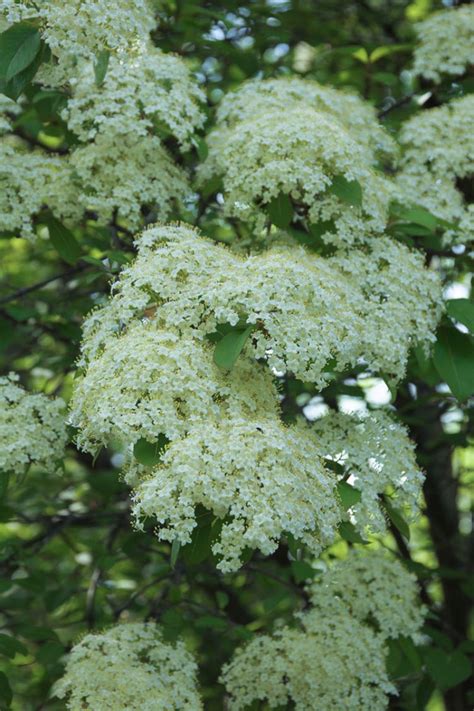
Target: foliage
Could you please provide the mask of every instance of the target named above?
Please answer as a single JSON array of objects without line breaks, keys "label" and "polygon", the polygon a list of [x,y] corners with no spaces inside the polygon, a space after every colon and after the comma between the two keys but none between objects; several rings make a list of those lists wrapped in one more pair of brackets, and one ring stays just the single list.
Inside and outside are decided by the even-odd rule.
[{"label": "foliage", "polygon": [[396,0],[218,3],[175,0],[121,0],[117,3],[0,0],[0,364],[0,495],[0,708],[19,710],[74,708],[198,708],[394,709],[400,711],[465,711],[474,701],[469,683],[472,655],[472,513],[474,393],[474,299],[469,285],[473,268],[472,30],[474,9],[470,4]]}]

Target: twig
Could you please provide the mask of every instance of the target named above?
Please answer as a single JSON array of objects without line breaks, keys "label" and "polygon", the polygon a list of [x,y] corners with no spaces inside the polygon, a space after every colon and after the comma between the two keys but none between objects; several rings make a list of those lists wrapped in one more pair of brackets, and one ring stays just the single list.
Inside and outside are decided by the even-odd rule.
[{"label": "twig", "polygon": [[0,299],[0,306],[16,300],[49,284],[59,279],[70,277],[90,267],[90,265],[86,263],[82,263],[62,273],[55,275],[30,286],[18,290],[7,296]]}]

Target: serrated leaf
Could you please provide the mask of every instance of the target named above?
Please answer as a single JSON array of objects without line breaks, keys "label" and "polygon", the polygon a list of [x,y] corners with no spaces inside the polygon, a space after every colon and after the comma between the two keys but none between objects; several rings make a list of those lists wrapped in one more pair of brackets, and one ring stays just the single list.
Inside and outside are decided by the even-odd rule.
[{"label": "serrated leaf", "polygon": [[[42,63],[48,60],[51,54],[48,46],[42,41],[40,45],[40,50],[31,64],[21,72],[11,78],[8,82],[4,79],[0,77],[0,92],[12,99],[16,101],[33,79]],[[25,115],[18,120],[23,122]]]},{"label": "serrated leaf", "polygon": [[140,464],[150,467],[154,466],[160,462],[165,448],[169,441],[164,434],[160,434],[158,437],[156,442],[148,442],[146,439],[142,438],[135,443],[133,452],[135,457]]},{"label": "serrated leaf", "polygon": [[339,523],[339,533],[342,538],[347,541],[353,543],[358,543],[365,544],[367,543],[356,529],[353,524],[347,521]]},{"label": "serrated leaf", "polygon": [[63,260],[72,265],[75,264],[81,255],[81,249],[77,241],[71,231],[55,218],[51,216],[44,220],[48,228],[50,239],[54,247]]},{"label": "serrated leaf", "polygon": [[443,650],[436,648],[428,648],[425,652],[425,660],[428,672],[436,685],[443,691],[445,691],[459,684],[470,676],[472,667],[469,658],[458,649],[451,653],[447,653]]},{"label": "serrated leaf", "polygon": [[340,481],[337,485],[337,490],[343,507],[346,511],[359,502],[361,498],[361,494],[360,490],[352,486],[344,481]]},{"label": "serrated leaf", "polygon": [[399,510],[392,506],[388,498],[384,496],[383,499],[383,505],[386,512],[390,520],[397,530],[408,540],[410,539],[410,531],[409,526],[402,514]]},{"label": "serrated leaf", "polygon": [[462,299],[454,299],[446,301],[446,310],[450,317],[464,325],[474,334],[474,303],[468,299],[460,298]]},{"label": "serrated leaf", "polygon": [[173,542],[171,547],[170,564],[171,568],[174,569],[177,561],[178,559],[179,553],[181,546],[180,540],[176,538]]},{"label": "serrated leaf", "polygon": [[24,644],[23,644],[12,636],[4,634],[0,634],[0,653],[10,658],[14,658],[16,654],[28,655],[28,651]]},{"label": "serrated leaf", "polygon": [[455,397],[462,401],[474,393],[474,342],[471,336],[464,334],[453,328],[441,328],[438,334],[438,338],[434,348],[433,361],[437,371],[441,377],[447,384]]},{"label": "serrated leaf", "polygon": [[328,190],[335,195],[342,201],[347,204],[358,207],[362,206],[362,189],[360,183],[356,180],[349,180],[342,175],[334,176],[332,183],[329,187]]},{"label": "serrated leaf", "polygon": [[272,224],[282,229],[284,229],[288,227],[292,221],[294,212],[292,203],[290,197],[282,192],[281,194],[271,200],[267,206],[267,213]]},{"label": "serrated leaf", "polygon": [[103,50],[97,54],[96,61],[94,65],[94,70],[95,80],[96,86],[100,87],[103,83],[106,75],[109,64],[110,56],[110,52],[107,50]]},{"label": "serrated leaf", "polygon": [[0,76],[6,83],[27,68],[34,60],[40,50],[41,40],[40,34],[36,27],[30,23],[24,22],[20,22],[12,26],[0,35]]},{"label": "serrated leaf", "polygon": [[214,351],[214,362],[219,367],[227,370],[232,368],[241,352],[254,327],[252,324],[243,330],[236,329],[226,334],[216,345]]}]

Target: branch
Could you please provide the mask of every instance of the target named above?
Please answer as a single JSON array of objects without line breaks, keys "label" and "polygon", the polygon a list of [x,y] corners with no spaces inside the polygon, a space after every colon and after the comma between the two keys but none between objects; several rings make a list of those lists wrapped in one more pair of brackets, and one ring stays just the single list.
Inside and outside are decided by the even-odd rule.
[{"label": "branch", "polygon": [[82,263],[62,273],[53,276],[39,282],[28,287],[25,287],[14,292],[7,296],[0,299],[0,306],[16,300],[30,293],[40,289],[59,279],[70,277],[86,269],[90,268],[90,265],[86,263]]}]

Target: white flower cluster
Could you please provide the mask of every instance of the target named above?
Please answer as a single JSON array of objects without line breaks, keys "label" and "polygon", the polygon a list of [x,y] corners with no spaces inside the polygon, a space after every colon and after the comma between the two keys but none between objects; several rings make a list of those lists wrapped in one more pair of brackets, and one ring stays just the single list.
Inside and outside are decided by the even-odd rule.
[{"label": "white flower cluster", "polygon": [[[209,155],[198,171],[200,185],[218,176],[223,179],[224,214],[248,222],[261,242],[267,241],[268,205],[281,194],[289,195],[300,220],[304,219],[307,225],[324,225],[321,237],[329,243],[340,246],[367,241],[367,233],[381,234],[386,224],[391,192],[390,183],[374,169],[376,148],[383,144],[384,132],[376,124],[373,114],[355,97],[321,87],[314,83],[301,80],[273,80],[269,82],[253,82],[227,97],[219,115],[217,127],[208,137]],[[358,183],[362,191],[361,205],[349,204],[335,192],[334,187],[340,180]],[[350,106],[354,106],[356,119],[352,124]],[[388,138],[385,143],[387,151],[392,144]]]},{"label": "white flower cluster", "polygon": [[472,200],[472,195],[464,195],[459,181],[470,179],[474,170],[474,96],[468,95],[436,108],[426,110],[416,115],[404,124],[400,135],[400,139],[404,152],[397,181],[401,193],[400,201],[420,204],[441,220],[460,223],[457,229],[447,228],[446,233],[447,238],[456,236],[458,241],[473,241],[471,208],[468,203]]},{"label": "white flower cluster", "polygon": [[355,415],[333,412],[314,422],[312,428],[320,454],[341,465],[344,470],[344,478],[360,492],[361,500],[350,508],[350,520],[362,534],[368,529],[377,533],[383,532],[387,526],[380,496],[386,493],[397,508],[405,509],[413,515],[417,513],[423,478],[415,459],[414,446],[402,425],[393,421],[389,414],[379,410],[366,415]]},{"label": "white flower cluster", "polygon": [[253,119],[256,115],[269,111],[287,112],[289,106],[303,108],[308,107],[322,113],[331,115],[359,142],[368,147],[370,151],[389,157],[394,155],[397,151],[395,142],[379,123],[374,109],[370,104],[354,94],[317,83],[316,81],[294,77],[281,77],[277,79],[251,80],[242,84],[236,92],[230,92],[224,96],[217,110],[217,123],[223,126],[232,127],[242,121]]},{"label": "white flower cluster", "polygon": [[336,615],[341,601],[353,617],[361,623],[373,627],[377,634],[384,639],[396,638],[401,636],[410,637],[417,643],[421,640],[420,630],[423,624],[426,610],[419,605],[416,576],[411,573],[395,558],[379,551],[362,552],[353,548],[348,557],[335,563],[312,584],[310,589],[312,604],[329,616]]},{"label": "white flower cluster", "polygon": [[38,213],[47,205],[56,217],[68,221],[78,216],[78,209],[72,196],[73,190],[67,164],[63,157],[49,154],[39,150],[30,151],[22,141],[3,136],[0,140],[0,231],[16,233],[28,238],[33,238],[34,234],[33,222]]},{"label": "white flower cluster", "polygon": [[435,82],[441,81],[443,75],[454,77],[462,75],[474,64],[474,6],[467,4],[456,8],[446,9],[435,13],[417,25],[419,43],[414,52],[414,69],[415,73]]},{"label": "white flower cluster", "polygon": [[362,624],[347,611],[341,602],[330,615],[316,608],[300,616],[300,628],[283,627],[271,636],[260,636],[236,651],[230,663],[223,667],[221,679],[229,695],[228,708],[232,711],[240,711],[256,700],[266,701],[270,708],[285,707],[290,702],[297,711],[337,709],[343,711],[359,711],[364,708],[373,711],[385,711],[388,703],[387,694],[396,693],[396,689],[389,681],[385,668],[385,650],[383,640],[368,627]]},{"label": "white flower cluster", "polygon": [[202,126],[204,118],[200,106],[204,100],[204,94],[192,78],[189,70],[180,57],[164,53],[152,46],[146,46],[138,53],[129,57],[111,57],[104,81],[99,88],[96,83],[91,64],[84,64],[81,72],[73,84],[73,93],[63,115],[70,129],[84,142],[92,140],[99,134],[146,136],[156,130],[173,135],[183,147],[188,147],[191,132]]},{"label": "white flower cluster", "polygon": [[[32,222],[39,206],[43,205],[53,210],[57,217],[77,223],[88,210],[103,225],[115,217],[123,221],[130,230],[138,229],[143,223],[142,207],[151,210],[157,219],[164,220],[181,211],[193,195],[186,170],[175,161],[162,140],[172,138],[182,151],[189,149],[194,131],[202,127],[204,117],[200,107],[205,98],[183,60],[177,56],[163,53],[146,39],[154,23],[154,12],[146,0],[126,0],[106,5],[93,0],[59,3],[55,0],[46,0],[38,10],[36,3],[0,3],[0,8],[11,22],[39,13],[43,35],[61,63],[44,65],[36,79],[50,86],[61,86],[68,82],[71,96],[63,113],[68,129],[77,134],[79,141],[68,154],[53,157],[45,151],[38,151],[26,160],[17,144],[9,146],[9,175],[12,187],[4,192],[2,218],[6,229],[19,231],[22,236],[33,237]],[[112,51],[104,80],[99,87],[96,83],[93,55],[105,49]],[[52,163],[59,174],[57,187],[46,180],[44,174]],[[24,200],[15,201],[12,189],[23,196],[16,183],[24,184]],[[0,132],[8,131],[9,121],[0,122]],[[56,197],[62,187],[61,200]]]},{"label": "white flower cluster", "polygon": [[150,135],[142,137],[133,135],[123,136],[106,133],[97,136],[93,142],[78,146],[71,154],[70,163],[76,182],[78,193],[77,197],[83,208],[90,210],[96,214],[100,223],[107,223],[116,212],[121,219],[126,221],[129,229],[137,229],[142,222],[141,206],[147,206],[154,209],[159,219],[165,219],[182,208],[190,194],[190,189],[186,173],[176,164],[158,137]]},{"label": "white flower cluster", "polygon": [[98,0],[69,0],[65,3],[61,0],[44,0],[40,3],[29,0],[18,2],[14,0],[0,0],[0,13],[10,24],[29,19],[39,19],[42,35],[54,55],[61,61],[71,62],[74,58],[92,58],[103,50],[118,52],[130,51],[139,43],[145,41],[156,24],[152,2],[147,0],[116,0],[112,3],[105,3]]},{"label": "white flower cluster", "polygon": [[42,394],[29,394],[18,384],[19,376],[11,372],[9,376],[0,378],[0,471],[23,474],[29,465],[36,465],[52,472],[56,471],[59,461],[63,457],[67,439],[64,412],[65,403],[60,399],[51,399]]},{"label": "white flower cluster", "polygon": [[160,329],[156,321],[145,320],[133,323],[122,335],[111,336],[100,355],[92,360],[83,377],[77,383],[71,403],[70,421],[79,431],[77,439],[78,445],[90,451],[115,439],[129,446],[142,438],[152,442],[162,433],[170,440],[182,437],[191,426],[203,421],[217,421],[231,417],[250,417],[260,412],[277,414],[278,395],[270,372],[247,358],[241,358],[229,376],[225,377],[212,361],[212,346],[208,342],[189,337],[185,338],[176,331]]},{"label": "white flower cluster", "polygon": [[[424,268],[421,257],[404,246],[385,238],[375,240],[371,251],[343,253],[325,259],[300,247],[276,246],[261,254],[244,257],[199,235],[197,231],[185,226],[150,227],[137,241],[138,256],[135,262],[123,271],[108,305],[92,314],[85,326],[84,354],[86,359],[94,356],[104,346],[111,335],[152,308],[155,318],[171,329],[190,328],[200,338],[216,331],[219,324],[235,325],[240,322],[255,326],[249,342],[257,358],[265,358],[272,369],[290,371],[303,380],[311,380],[321,385],[331,379],[326,367],[334,358],[339,371],[364,359],[370,366],[398,378],[404,373],[408,351],[412,344],[430,344],[438,320],[440,287],[435,273]],[[393,328],[387,333],[386,322],[393,323]]]},{"label": "white flower cluster", "polygon": [[87,708],[93,711],[156,711],[163,708],[172,711],[200,711],[203,707],[197,688],[197,666],[193,657],[187,650],[183,642],[179,641],[174,645],[164,641],[159,627],[152,623],[129,623],[117,625],[101,633],[87,635],[74,647],[69,655],[64,676],[55,684],[54,693],[58,697],[65,700],[68,711],[80,711]]},{"label": "white flower cluster", "polygon": [[241,555],[246,548],[258,549],[265,555],[271,555],[277,548],[281,536],[288,532],[304,543],[317,556],[322,548],[334,539],[341,514],[335,492],[335,476],[322,464],[317,447],[308,436],[307,427],[285,427],[273,418],[255,420],[236,419],[215,424],[205,420],[191,429],[186,437],[170,444],[163,455],[162,462],[137,485],[132,509],[138,521],[152,516],[160,525],[157,534],[161,539],[171,541],[177,539],[183,544],[188,543],[196,523],[195,509],[199,504],[223,521],[220,535],[212,549],[221,559],[217,566],[224,572],[237,570],[241,565]]}]

